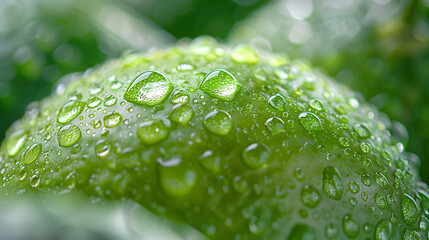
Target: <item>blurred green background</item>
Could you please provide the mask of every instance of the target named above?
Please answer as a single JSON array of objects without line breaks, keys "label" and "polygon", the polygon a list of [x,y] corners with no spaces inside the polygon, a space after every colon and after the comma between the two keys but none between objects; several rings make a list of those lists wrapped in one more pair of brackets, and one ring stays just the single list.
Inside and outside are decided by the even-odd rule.
[{"label": "blurred green background", "polygon": [[210,35],[222,41],[231,43],[248,42],[273,51],[284,51],[293,58],[303,58],[361,94],[367,100],[376,105],[394,121],[389,130],[394,137],[405,145],[406,150],[417,154],[421,160],[421,174],[424,181],[429,183],[429,0],[272,0],[220,0],[216,1],[194,0],[125,0],[121,1],[107,0],[35,0],[31,1],[15,0],[3,0],[0,6],[0,141],[4,138],[7,128],[24,114],[27,105],[48,95],[58,79],[67,74],[82,71],[129,51],[143,51],[156,47],[167,46],[184,37],[193,38],[202,35]]}]

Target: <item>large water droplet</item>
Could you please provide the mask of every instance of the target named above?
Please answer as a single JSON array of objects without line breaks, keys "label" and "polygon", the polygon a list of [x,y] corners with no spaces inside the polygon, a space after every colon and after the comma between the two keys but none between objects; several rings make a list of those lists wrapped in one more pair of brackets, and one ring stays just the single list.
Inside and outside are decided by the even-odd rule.
[{"label": "large water droplet", "polygon": [[57,120],[59,123],[66,124],[73,120],[74,119],[81,113],[85,106],[85,103],[80,101],[70,101],[63,105],[63,106],[59,112],[58,115]]},{"label": "large water droplet", "polygon": [[419,216],[419,209],[417,204],[415,200],[409,195],[405,193],[404,193],[402,197],[401,206],[403,219],[406,224],[410,225],[414,224]]},{"label": "large water droplet", "polygon": [[96,156],[102,159],[104,159],[108,157],[110,153],[111,147],[111,145],[107,142],[104,140],[100,140],[97,144],[94,149]]},{"label": "large water droplet", "polygon": [[205,76],[205,78],[199,87],[202,91],[212,97],[217,98],[221,100],[229,101],[233,100],[235,96],[241,88],[241,86],[231,73],[225,70],[214,70]]},{"label": "large water droplet", "polygon": [[169,134],[169,129],[164,125],[163,121],[157,119],[153,119],[142,123],[137,131],[137,135],[138,137],[143,143],[148,144],[154,144],[159,142],[167,138]]},{"label": "large water droplet", "polygon": [[214,134],[223,136],[226,135],[231,132],[232,126],[233,128],[233,121],[231,117],[227,112],[221,110],[219,111],[214,111],[207,114],[204,120],[203,125],[208,131]]},{"label": "large water droplet", "polygon": [[377,185],[384,189],[388,189],[387,188],[389,184],[388,180],[387,180],[386,176],[385,176],[380,172],[376,172],[375,174],[375,178]]},{"label": "large water droplet", "polygon": [[107,128],[111,128],[115,127],[121,123],[122,119],[122,115],[121,115],[117,112],[112,112],[103,117],[104,126]]},{"label": "large water droplet", "polygon": [[173,109],[169,117],[170,120],[179,124],[184,125],[188,124],[189,122],[192,118],[194,114],[192,107],[187,104],[177,104]]},{"label": "large water droplet", "polygon": [[356,124],[354,127],[355,132],[358,134],[359,138],[365,139],[370,137],[371,135],[370,131],[368,129],[365,125],[361,124]]},{"label": "large water droplet", "polygon": [[382,220],[376,225],[375,230],[375,240],[391,240],[392,238],[392,226],[390,221],[386,219]]},{"label": "large water droplet", "polygon": [[33,162],[38,158],[40,154],[42,149],[42,145],[40,144],[34,144],[30,146],[24,154],[24,162],[25,164],[29,164]]},{"label": "large water droplet", "polygon": [[174,91],[170,97],[170,102],[174,104],[185,104],[189,102],[189,99],[190,97],[188,92],[184,90],[178,89]]},{"label": "large water droplet", "polygon": [[352,215],[348,214],[343,217],[343,224],[342,224],[344,232],[348,238],[354,239],[358,237],[359,235],[359,226],[356,220]]},{"label": "large water droplet", "polygon": [[308,185],[304,185],[301,192],[301,199],[302,203],[308,207],[313,208],[317,206],[320,203],[321,199],[320,193],[317,190],[317,189],[312,186],[307,184]]},{"label": "large water droplet", "polygon": [[211,150],[206,150],[200,157],[199,155],[198,161],[201,166],[206,170],[213,173],[217,173],[220,172],[221,168],[221,160],[219,156],[215,156]]},{"label": "large water droplet", "polygon": [[197,182],[197,173],[192,169],[185,167],[184,164],[178,164],[180,165],[169,167],[160,167],[160,184],[163,190],[169,195],[173,197],[182,197],[188,194],[193,188]]},{"label": "large water droplet", "polygon": [[343,182],[341,177],[340,174],[336,168],[332,166],[329,166],[324,169],[323,174],[323,191],[331,198],[337,200],[341,200],[343,193]]},{"label": "large water droplet", "polygon": [[302,112],[298,117],[299,121],[302,126],[306,131],[311,133],[314,132],[319,132],[323,130],[321,122],[318,116],[313,113],[309,112]]},{"label": "large water droplet", "polygon": [[405,230],[403,237],[403,240],[421,240],[421,235],[420,237],[419,233],[414,230],[407,230],[409,229]]},{"label": "large water droplet", "polygon": [[242,155],[242,159],[245,165],[251,169],[257,169],[261,168],[266,167],[270,164],[271,160],[271,152],[269,148],[265,145],[261,143],[253,143],[243,150]]},{"label": "large water droplet", "polygon": [[272,96],[268,99],[268,101],[269,105],[275,109],[281,111],[285,110],[284,109],[285,104],[285,100],[283,96],[280,94],[276,94]]},{"label": "large water droplet", "polygon": [[254,64],[258,62],[259,58],[259,56],[255,50],[251,47],[247,45],[239,45],[232,50],[231,55],[232,60],[233,60],[236,62],[241,63]]},{"label": "large water droplet", "polygon": [[66,125],[62,127],[59,131],[57,135],[57,139],[59,146],[66,147],[72,146],[74,144],[81,138],[81,131],[77,125],[73,124],[71,125]]},{"label": "large water droplet", "polygon": [[20,130],[17,130],[10,135],[6,143],[6,149],[8,154],[12,157],[16,155],[23,147],[27,141],[28,137],[28,131],[23,129],[18,129]]},{"label": "large water droplet", "polygon": [[277,117],[271,117],[273,118],[269,118],[265,123],[266,128],[269,130],[272,135],[276,135],[281,133],[284,132],[285,132],[285,128],[283,120]]},{"label": "large water droplet", "polygon": [[115,105],[117,101],[117,98],[113,95],[110,94],[108,95],[104,98],[104,104],[107,108],[108,107]]},{"label": "large water droplet", "polygon": [[296,224],[295,224],[290,233],[287,239],[288,240],[316,240],[317,238],[317,234],[315,230],[311,227],[300,223]]},{"label": "large water droplet", "polygon": [[102,101],[100,98],[93,96],[89,98],[88,101],[88,105],[87,103],[88,108],[94,108],[98,106],[99,106]]},{"label": "large water droplet", "polygon": [[124,99],[128,101],[133,103],[152,106],[162,103],[168,96],[173,89],[174,88],[168,78],[161,73],[156,71],[146,71],[139,75],[130,85],[126,91],[124,95]]}]

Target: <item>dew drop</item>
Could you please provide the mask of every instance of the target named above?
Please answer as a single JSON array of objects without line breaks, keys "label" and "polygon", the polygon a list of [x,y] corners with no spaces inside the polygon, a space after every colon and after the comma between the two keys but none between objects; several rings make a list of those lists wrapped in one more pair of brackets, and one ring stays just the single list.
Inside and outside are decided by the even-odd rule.
[{"label": "dew drop", "polygon": [[103,91],[104,89],[103,87],[98,85],[99,84],[95,84],[88,89],[88,93],[91,95],[95,95]]},{"label": "dew drop", "polygon": [[63,124],[67,124],[68,123],[74,119],[81,113],[85,106],[85,103],[80,101],[70,101],[65,104],[62,107],[58,114],[57,119],[58,122]]},{"label": "dew drop", "polygon": [[343,230],[346,236],[352,239],[354,239],[358,237],[359,235],[359,226],[356,220],[352,215],[348,214],[343,217],[342,227],[343,225]]},{"label": "dew drop", "polygon": [[358,134],[359,138],[364,139],[369,138],[371,135],[370,131],[368,129],[365,125],[361,124],[357,124],[353,127],[355,131]]},{"label": "dew drop", "polygon": [[188,92],[184,90],[178,89],[174,91],[170,97],[170,102],[174,104],[185,104],[189,102],[189,99],[190,97]]},{"label": "dew drop", "polygon": [[343,182],[340,174],[336,168],[332,166],[327,166],[323,171],[323,191],[331,198],[339,201],[342,197],[343,193]]},{"label": "dew drop", "polygon": [[111,149],[111,145],[107,142],[103,140],[100,140],[97,144],[94,149],[96,156],[100,158],[100,159],[104,159],[108,157],[110,153]]},{"label": "dew drop", "polygon": [[218,99],[226,101],[230,101],[234,99],[235,95],[238,93],[241,88],[241,86],[232,74],[225,70],[214,70],[205,76],[204,80],[202,82],[199,87],[202,91],[212,97],[218,98]]},{"label": "dew drop", "polygon": [[196,68],[193,65],[189,64],[180,64],[176,67],[179,72],[184,72],[193,70]]},{"label": "dew drop", "polygon": [[152,119],[154,120],[149,120],[142,123],[137,131],[137,135],[140,140],[145,144],[151,145],[160,142],[168,137],[169,133],[169,129],[164,125],[163,121],[156,119]]},{"label": "dew drop", "polygon": [[93,96],[89,98],[88,101],[88,105],[87,103],[88,108],[94,108],[98,106],[99,106],[102,101],[100,98]]},{"label": "dew drop", "polygon": [[336,225],[332,223],[328,223],[325,228],[325,234],[327,238],[332,239],[336,238],[339,234],[339,229],[335,226]]},{"label": "dew drop", "polygon": [[231,117],[227,112],[221,110],[219,111],[214,111],[207,114],[204,120],[203,125],[207,130],[213,134],[223,136],[228,134],[231,132],[233,125],[233,121]]},{"label": "dew drop", "polygon": [[121,88],[122,87],[122,83],[118,81],[113,81],[110,85],[110,89],[112,90],[116,90]]},{"label": "dew drop", "polygon": [[304,205],[308,207],[313,208],[319,205],[321,198],[320,194],[317,190],[317,189],[312,186],[308,184],[306,185],[304,185],[301,192],[301,200]]},{"label": "dew drop", "polygon": [[40,154],[42,149],[42,145],[40,144],[32,144],[24,154],[24,162],[25,164],[29,164],[33,162],[38,158]]},{"label": "dew drop", "polygon": [[239,193],[244,193],[248,188],[248,184],[246,180],[244,180],[241,176],[237,176],[233,178],[233,183],[232,185],[235,191],[237,191]]},{"label": "dew drop", "polygon": [[193,169],[187,168],[182,164],[171,167],[160,167],[159,176],[160,180],[160,184],[165,193],[166,193],[170,196],[175,197],[181,197],[185,196],[190,193],[195,186],[197,182],[197,173]]},{"label": "dew drop", "polygon": [[103,117],[104,126],[107,128],[112,128],[118,126],[122,121],[122,115],[121,115],[117,112],[112,112]]},{"label": "dew drop", "polygon": [[405,193],[402,196],[401,206],[402,214],[404,221],[406,224],[410,225],[414,224],[419,216],[419,209],[417,204],[415,200],[409,195]]},{"label": "dew drop", "polygon": [[192,118],[194,114],[192,107],[187,104],[177,104],[173,109],[171,113],[170,114],[169,119],[172,121],[182,125],[187,125]]},{"label": "dew drop", "polygon": [[159,104],[163,102],[174,88],[168,78],[161,73],[156,71],[146,71],[139,75],[134,80],[127,89],[124,95],[124,99],[130,102],[138,104],[151,106]]},{"label": "dew drop", "polygon": [[376,193],[375,196],[375,202],[378,208],[379,207],[380,209],[384,209],[388,207],[388,205],[385,198],[379,193]]},{"label": "dew drop", "polygon": [[419,233],[414,230],[405,230],[403,237],[403,240],[421,240],[421,235],[420,237]]},{"label": "dew drop", "polygon": [[6,149],[8,154],[12,157],[16,155],[23,147],[27,141],[29,132],[28,131],[23,129],[18,129],[20,130],[17,130],[10,135],[6,143]]},{"label": "dew drop", "polygon": [[265,145],[261,143],[253,143],[243,150],[242,155],[242,159],[245,165],[251,169],[256,169],[263,168],[267,167],[270,163],[272,159],[271,158],[271,152],[269,148]]},{"label": "dew drop", "polygon": [[389,184],[388,180],[387,180],[386,176],[385,176],[380,172],[376,172],[375,175],[375,180],[378,186],[379,186],[384,189],[388,189],[387,188]]},{"label": "dew drop", "polygon": [[40,177],[37,175],[35,175],[31,177],[30,181],[30,185],[33,187],[38,187],[40,183]]},{"label": "dew drop", "polygon": [[386,219],[385,219],[383,220],[382,220],[378,223],[377,224],[375,228],[375,240],[388,240],[392,239],[392,225],[390,221]]},{"label": "dew drop", "polygon": [[360,145],[360,149],[361,149],[363,153],[367,153],[371,152],[371,145],[368,143],[361,143]]},{"label": "dew drop", "polygon": [[211,150],[208,150],[203,153],[203,154],[199,156],[198,161],[198,162],[201,166],[203,168],[209,172],[215,173],[219,173],[221,169],[221,160],[219,156],[215,156]]},{"label": "dew drop", "polygon": [[104,98],[104,104],[107,108],[108,107],[115,105],[117,101],[117,98],[114,96],[110,94],[108,95]]},{"label": "dew drop", "polygon": [[323,104],[318,100],[313,99],[313,100],[310,101],[309,104],[310,107],[317,111],[322,111],[323,109]]},{"label": "dew drop", "polygon": [[59,146],[66,147],[72,146],[74,144],[81,138],[81,131],[77,125],[73,124],[71,125],[66,125],[62,127],[59,131],[57,135],[57,139]]},{"label": "dew drop", "polygon": [[352,180],[351,182],[350,180],[349,187],[350,191],[355,194],[356,192],[357,194],[360,190],[360,188],[359,184]]},{"label": "dew drop", "polygon": [[318,116],[313,113],[309,112],[302,112],[298,117],[300,123],[305,130],[310,133],[315,132],[319,132],[323,130],[321,122]]},{"label": "dew drop", "polygon": [[363,175],[362,173],[361,180],[364,185],[369,187],[369,185],[370,187],[372,183],[370,177],[367,173],[364,173]]},{"label": "dew drop", "polygon": [[231,59],[236,62],[239,63],[254,64],[258,62],[259,58],[259,56],[255,50],[251,47],[247,45],[238,45],[232,50],[231,55]]},{"label": "dew drop", "polygon": [[288,240],[309,240],[313,240],[317,239],[317,234],[315,230],[311,227],[307,225],[299,223],[297,224],[295,224],[290,233],[287,239]]},{"label": "dew drop", "polygon": [[265,123],[266,128],[269,130],[272,135],[276,135],[281,133],[284,132],[285,132],[285,126],[283,120],[277,117],[271,117],[273,118],[269,118]]},{"label": "dew drop", "polygon": [[284,110],[285,102],[285,101],[284,97],[280,94],[276,94],[272,96],[271,96],[268,100],[269,105],[273,108],[277,110],[282,111]]}]

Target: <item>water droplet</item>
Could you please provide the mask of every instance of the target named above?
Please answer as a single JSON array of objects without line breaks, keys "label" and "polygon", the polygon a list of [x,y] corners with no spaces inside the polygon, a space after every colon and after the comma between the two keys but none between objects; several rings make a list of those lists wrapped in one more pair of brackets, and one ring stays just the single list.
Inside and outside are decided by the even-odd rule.
[{"label": "water droplet", "polygon": [[239,45],[234,48],[231,53],[231,59],[236,62],[241,63],[254,64],[258,62],[259,58],[259,56],[255,50],[251,47],[247,45]]},{"label": "water droplet", "polygon": [[268,102],[270,106],[277,110],[282,111],[284,110],[285,102],[285,101],[284,97],[280,94],[275,94],[269,98]]},{"label": "water droplet", "polygon": [[419,233],[414,230],[405,230],[403,237],[403,240],[421,240],[421,235],[420,237]]},{"label": "water droplet", "polygon": [[111,145],[107,142],[103,140],[100,140],[97,144],[94,149],[96,156],[102,159],[104,159],[108,157],[110,153],[111,147]]},{"label": "water droplet", "polygon": [[103,91],[104,88],[103,87],[98,85],[99,84],[95,84],[89,88],[88,91],[90,95],[95,95]]},{"label": "water droplet", "polygon": [[58,115],[57,120],[59,123],[66,124],[73,120],[75,118],[81,113],[85,106],[85,103],[80,101],[70,101],[63,105],[63,106],[59,112]]},{"label": "water droplet", "polygon": [[146,71],[139,75],[130,85],[126,91],[124,95],[124,99],[128,101],[133,103],[152,106],[162,103],[168,96],[174,87],[168,79],[168,78],[161,73],[156,71]]},{"label": "water droplet", "polygon": [[370,176],[368,174],[364,173],[363,175],[362,173],[361,180],[364,185],[369,187],[369,185],[370,187],[372,183],[371,182]]},{"label": "water droplet", "polygon": [[140,140],[144,143],[149,145],[157,143],[167,138],[169,134],[169,129],[164,125],[163,121],[156,119],[152,119],[154,120],[149,120],[142,123],[137,131],[137,135]]},{"label": "water droplet", "polygon": [[74,144],[81,138],[81,131],[77,125],[73,124],[71,125],[66,125],[62,127],[59,131],[57,135],[57,139],[59,146],[66,147],[72,146]]},{"label": "water droplet", "polygon": [[112,128],[117,126],[121,123],[122,119],[122,115],[121,115],[117,112],[112,112],[103,117],[104,126],[107,128]]},{"label": "water droplet", "polygon": [[384,189],[388,189],[387,188],[389,184],[388,180],[387,180],[386,176],[385,176],[380,172],[376,172],[375,174],[375,178],[377,185]]},{"label": "water droplet", "polygon": [[392,239],[392,226],[390,221],[386,219],[382,220],[376,225],[375,230],[375,240],[388,240]]},{"label": "water droplet", "polygon": [[300,123],[304,129],[308,132],[319,132],[323,130],[321,122],[318,116],[313,113],[309,112],[302,112],[298,117]]},{"label": "water droplet", "polygon": [[16,155],[23,147],[27,141],[28,137],[28,131],[23,129],[18,129],[10,135],[6,143],[6,149],[8,154],[12,157]]},{"label": "water droplet", "polygon": [[340,174],[336,168],[332,166],[329,166],[324,169],[323,174],[323,191],[331,198],[337,200],[341,200],[343,193],[343,182]]},{"label": "water droplet", "polygon": [[95,108],[95,107],[99,106],[102,101],[100,98],[93,96],[89,98],[88,101],[88,108]]},{"label": "water droplet", "polygon": [[359,184],[352,180],[349,184],[349,188],[352,193],[358,193],[360,191],[360,187]]},{"label": "water droplet", "polygon": [[356,220],[352,215],[348,214],[343,217],[343,224],[342,224],[345,235],[350,238],[353,239],[357,238],[359,235],[359,226]]},{"label": "water droplet", "polygon": [[170,102],[174,104],[185,104],[189,102],[189,99],[190,97],[188,92],[184,90],[178,89],[174,91],[170,97]]},{"label": "water droplet", "polygon": [[170,114],[169,119],[172,121],[182,125],[187,125],[192,118],[194,114],[192,107],[187,104],[179,104],[175,105],[171,113]]},{"label": "water droplet", "polygon": [[285,132],[285,128],[283,120],[277,117],[271,117],[273,118],[269,118],[265,123],[266,128],[269,130],[272,135],[276,135],[280,133]]},{"label": "water droplet", "polygon": [[363,153],[367,153],[371,152],[371,145],[368,143],[361,143],[360,145],[360,149],[361,149]]},{"label": "water droplet", "polygon": [[165,193],[173,197],[182,197],[190,193],[193,188],[197,183],[197,173],[193,169],[187,168],[182,163],[177,166],[171,167],[160,167],[160,184]]},{"label": "water droplet", "polygon": [[297,180],[302,182],[303,181],[304,181],[305,176],[305,172],[303,168],[299,168],[299,167],[295,169],[294,172],[294,176]]},{"label": "water droplet", "polygon": [[253,143],[243,150],[242,155],[242,159],[245,165],[251,169],[257,169],[266,167],[270,164],[271,160],[271,152],[269,148],[265,145],[261,143]]},{"label": "water droplet", "polygon": [[113,81],[110,85],[110,89],[112,90],[116,90],[121,88],[122,87],[122,83],[118,81],[114,80],[116,81]]},{"label": "water droplet", "polygon": [[241,176],[237,176],[233,178],[233,183],[232,185],[234,189],[235,190],[239,193],[244,193],[248,188],[248,184],[246,180],[244,180]]},{"label": "water droplet", "polygon": [[365,139],[370,137],[371,135],[370,131],[368,129],[365,125],[361,124],[356,124],[353,128],[360,138]]},{"label": "water droplet", "polygon": [[325,234],[327,238],[332,239],[336,238],[337,237],[339,233],[339,229],[335,226],[336,225],[332,223],[328,223],[325,228]]},{"label": "water droplet", "polygon": [[206,170],[213,173],[219,173],[221,169],[221,160],[219,156],[215,156],[211,150],[206,150],[200,157],[199,155],[198,161],[201,166],[202,167]]},{"label": "water droplet", "polygon": [[388,205],[385,198],[379,193],[376,193],[375,196],[375,202],[377,206],[381,209],[384,209],[388,207]]},{"label": "water droplet", "polygon": [[288,240],[310,240],[317,239],[317,235],[318,236],[316,232],[312,227],[299,223],[297,224],[295,224],[290,233],[287,239]]},{"label": "water droplet", "polygon": [[30,180],[30,185],[33,187],[38,187],[40,183],[40,177],[37,175],[33,175]]},{"label": "water droplet", "polygon": [[194,70],[196,68],[192,65],[190,64],[186,64],[182,63],[184,64],[180,64],[176,67],[178,71],[182,72]]},{"label": "water droplet", "polygon": [[40,154],[42,149],[42,145],[40,144],[32,144],[24,154],[24,162],[25,164],[29,164],[33,162],[38,158]]},{"label": "water droplet", "polygon": [[108,107],[115,105],[117,101],[117,98],[114,96],[110,94],[108,95],[104,98],[104,104],[107,108]]},{"label": "water droplet", "polygon": [[233,125],[233,121],[231,117],[227,112],[221,110],[219,111],[214,111],[207,114],[204,120],[203,124],[206,129],[210,132],[217,135],[223,136],[228,134],[231,132]]},{"label": "water droplet", "polygon": [[214,70],[205,76],[204,80],[199,87],[202,91],[212,97],[214,97],[225,101],[229,101],[233,100],[235,96],[241,88],[241,86],[231,73],[230,73],[225,70]]},{"label": "water droplet", "polygon": [[23,167],[21,168],[20,168],[17,174],[17,179],[22,181],[23,180],[26,178],[27,174],[27,169]]},{"label": "water droplet", "polygon": [[308,184],[306,185],[304,185],[301,192],[301,200],[304,205],[311,208],[317,207],[321,200],[321,197],[317,189],[312,186]]},{"label": "water droplet", "polygon": [[310,101],[309,104],[310,107],[317,111],[322,111],[323,109],[323,104],[318,100],[313,99],[313,100]]},{"label": "water droplet", "polygon": [[348,138],[344,137],[340,137],[339,140],[340,145],[344,147],[349,147],[350,145],[350,140]]},{"label": "water droplet", "polygon": [[414,224],[419,216],[419,209],[417,204],[415,200],[409,195],[405,193],[402,196],[401,206],[403,219],[406,224],[410,225]]}]

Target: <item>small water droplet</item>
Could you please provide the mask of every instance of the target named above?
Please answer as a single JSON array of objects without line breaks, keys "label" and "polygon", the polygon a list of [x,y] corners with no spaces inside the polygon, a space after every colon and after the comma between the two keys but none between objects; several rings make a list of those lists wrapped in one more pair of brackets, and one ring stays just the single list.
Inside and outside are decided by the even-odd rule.
[{"label": "small water droplet", "polygon": [[219,69],[221,70],[215,70],[206,75],[199,87],[202,91],[212,97],[218,98],[218,99],[226,101],[230,101],[234,99],[235,95],[238,93],[241,88],[241,86],[232,74],[225,70]]},{"label": "small water droplet", "polygon": [[268,102],[270,106],[277,110],[282,111],[284,110],[285,102],[285,101],[284,97],[280,94],[275,94],[269,98]]},{"label": "small water droplet", "polygon": [[310,101],[309,104],[310,107],[317,111],[322,111],[323,109],[323,104],[318,100],[314,99]]},{"label": "small water droplet", "polygon": [[66,147],[72,146],[74,144],[81,138],[81,131],[77,125],[73,124],[71,125],[66,125],[62,127],[59,131],[57,135],[57,139],[59,146]]},{"label": "small water droplet", "polygon": [[85,103],[80,101],[70,101],[65,104],[62,107],[58,114],[57,119],[57,120],[59,123],[66,124],[70,122],[74,119],[81,113],[85,106]]},{"label": "small water droplet", "polygon": [[232,184],[235,191],[242,194],[243,193],[248,189],[248,182],[245,180],[240,176],[237,176],[233,178],[233,184]]},{"label": "small water droplet", "polygon": [[407,230],[409,229],[405,230],[403,237],[403,240],[421,240],[421,235],[420,237],[419,233],[414,230]]},{"label": "small water droplet", "polygon": [[298,223],[299,224],[295,224],[290,233],[287,239],[288,240],[307,240],[317,239],[317,235],[318,236],[316,232],[313,228],[309,226],[304,224]]},{"label": "small water droplet", "polygon": [[191,192],[191,191],[197,183],[197,173],[193,169],[185,167],[184,164],[180,164],[172,167],[160,167],[159,176],[160,180],[160,184],[165,193],[173,197],[181,197],[185,196]]},{"label": "small water droplet", "polygon": [[299,168],[299,167],[295,169],[294,172],[294,176],[297,180],[302,182],[303,180],[304,182],[305,174],[305,170],[303,168]]},{"label": "small water droplet", "polygon": [[383,220],[382,220],[376,225],[375,230],[375,240],[388,240],[392,239],[392,225],[390,221],[386,219]]},{"label": "small water droplet", "polygon": [[378,208],[379,207],[380,209],[384,209],[388,207],[388,205],[385,198],[379,193],[376,193],[375,196],[375,202]]},{"label": "small water droplet", "polygon": [[20,168],[17,174],[17,179],[22,181],[23,180],[26,178],[27,174],[27,169],[23,167],[21,168]]},{"label": "small water droplet", "polygon": [[340,137],[339,140],[340,145],[344,147],[349,147],[350,145],[350,140],[348,138],[344,137]]},{"label": "small water droplet", "polygon": [[243,150],[242,155],[242,159],[245,165],[251,169],[255,169],[264,168],[268,166],[271,162],[271,152],[269,148],[265,145],[261,143],[253,143]]},{"label": "small water droplet", "polygon": [[359,184],[352,180],[351,182],[350,180],[349,187],[350,191],[353,193],[358,193],[360,191],[360,187]]},{"label": "small water droplet", "polygon": [[133,103],[151,106],[159,104],[163,102],[174,88],[168,78],[161,73],[156,71],[146,71],[141,74],[135,78],[126,91],[124,95],[124,99],[128,101]]},{"label": "small water droplet", "polygon": [[319,117],[313,113],[309,112],[302,112],[298,117],[299,121],[302,126],[306,131],[311,133],[314,132],[319,132],[323,130],[323,128]]},{"label": "small water droplet", "polygon": [[417,204],[415,200],[409,195],[405,193],[402,196],[401,206],[402,214],[404,221],[406,224],[411,225],[415,223],[419,216],[419,212],[420,212]]},{"label": "small water droplet", "polygon": [[189,64],[188,64],[182,63],[184,64],[180,64],[176,67],[179,72],[182,72],[194,70],[196,68],[193,65]]},{"label": "small water droplet", "polygon": [[99,106],[102,101],[100,98],[93,96],[89,98],[88,101],[88,108],[95,108],[95,107]]},{"label": "small water droplet", "polygon": [[325,234],[327,238],[332,239],[336,238],[337,237],[339,233],[339,229],[335,226],[336,225],[332,223],[328,223],[325,228]]},{"label": "small water droplet", "polygon": [[103,91],[104,89],[103,87],[98,85],[99,84],[95,84],[89,88],[88,91],[90,95],[95,95]]},{"label": "small water droplet", "polygon": [[364,185],[369,187],[369,185],[370,187],[372,183],[370,177],[367,173],[365,173],[361,175],[361,180]]},{"label": "small water droplet", "polygon": [[111,147],[111,145],[107,142],[104,140],[100,140],[97,144],[94,149],[96,156],[102,159],[104,159],[108,157],[110,153]]},{"label": "small water droplet", "polygon": [[388,189],[387,188],[389,184],[388,180],[387,180],[386,176],[385,176],[380,172],[376,172],[375,174],[375,178],[377,185],[384,189]]},{"label": "small water droplet", "polygon": [[363,153],[367,153],[371,152],[371,145],[368,143],[361,143],[360,145],[360,149],[361,149]]},{"label": "small water droplet", "polygon": [[285,132],[285,128],[283,120],[277,117],[271,117],[273,118],[269,118],[265,123],[266,128],[269,130],[272,135],[276,135],[281,133],[284,132]]},{"label": "small water droplet", "polygon": [[164,125],[163,121],[156,119],[152,119],[154,120],[149,120],[142,123],[137,131],[137,135],[140,140],[144,143],[149,145],[157,143],[167,138],[169,134],[169,129]]},{"label": "small water droplet", "polygon": [[33,187],[38,187],[40,183],[40,177],[37,175],[33,175],[30,180],[30,185]]},{"label": "small water droplet", "polygon": [[216,135],[224,136],[230,133],[232,129],[233,125],[233,121],[231,117],[227,112],[221,110],[219,111],[214,111],[207,114],[204,120],[203,125],[208,131]]},{"label": "small water droplet", "polygon": [[185,104],[189,102],[189,99],[190,97],[188,92],[184,90],[178,89],[174,91],[170,97],[170,102],[174,104]]},{"label": "small water droplet", "polygon": [[342,197],[343,193],[343,182],[340,174],[336,168],[332,166],[327,166],[323,171],[323,191],[331,198],[339,201]]},{"label": "small water droplet", "polygon": [[192,118],[194,114],[192,107],[187,104],[178,104],[174,106],[172,111],[170,114],[169,119],[172,121],[182,125],[187,125]]},{"label": "small water droplet", "polygon": [[301,200],[304,205],[311,208],[317,207],[321,200],[321,198],[320,194],[317,190],[317,189],[312,186],[308,184],[306,185],[304,185],[301,192]]},{"label": "small water droplet", "polygon": [[42,149],[42,145],[40,144],[32,144],[24,154],[24,162],[25,164],[29,164],[33,162],[38,158],[40,154]]},{"label": "small water droplet", "polygon": [[219,156],[215,156],[211,150],[206,150],[200,157],[199,155],[198,161],[201,166],[206,170],[213,173],[219,173],[221,169],[221,160]]},{"label": "small water droplet", "polygon": [[9,137],[6,143],[6,149],[8,154],[12,157],[16,155],[23,147],[27,141],[29,132],[27,130],[21,129],[17,129],[19,130],[14,131]]},{"label": "small water droplet", "polygon": [[343,217],[343,224],[342,224],[344,232],[348,238],[354,239],[358,237],[359,235],[359,226],[356,220],[352,215],[348,214]]},{"label": "small water droplet", "polygon": [[122,121],[122,115],[121,115],[117,112],[112,112],[103,117],[104,126],[107,128],[112,128],[118,126]]},{"label": "small water droplet", "polygon": [[251,47],[247,45],[238,45],[232,50],[231,55],[231,59],[236,62],[241,63],[254,64],[258,62],[259,58],[259,56],[255,50]]},{"label": "small water droplet", "polygon": [[107,108],[108,107],[115,105],[117,101],[117,98],[114,96],[110,94],[108,95],[104,98],[104,104]]},{"label": "small water droplet", "polygon": [[355,131],[358,134],[359,138],[364,139],[368,138],[372,135],[371,134],[369,130],[365,125],[361,124],[357,124],[353,127]]},{"label": "small water droplet", "polygon": [[116,81],[113,81],[110,85],[110,89],[112,90],[116,90],[121,88],[122,87],[122,83],[118,81],[114,80]]}]

